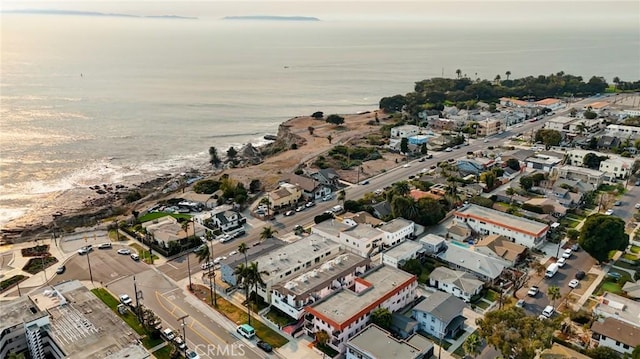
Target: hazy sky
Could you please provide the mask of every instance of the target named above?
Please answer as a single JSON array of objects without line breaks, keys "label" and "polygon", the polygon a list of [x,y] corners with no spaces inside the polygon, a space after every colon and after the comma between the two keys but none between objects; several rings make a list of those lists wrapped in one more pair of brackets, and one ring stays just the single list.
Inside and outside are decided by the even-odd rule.
[{"label": "hazy sky", "polygon": [[37,1],[2,1],[2,8],[6,10],[17,9],[56,9],[94,11],[143,15],[168,15],[194,16],[202,18],[217,18],[230,15],[289,15],[314,16],[326,21],[355,20],[368,21],[399,20],[414,21],[426,21],[461,25],[480,24],[489,24],[497,26],[512,24],[524,24],[545,26],[554,25],[606,27],[617,26],[629,28],[640,32],[640,1],[565,1],[527,1],[513,0],[491,1],[477,0],[457,1],[441,0],[391,1],[376,1],[354,0],[350,1],[332,0],[315,1],[311,0],[271,1],[262,0],[246,1],[160,1],[142,0],[120,1],[89,0],[66,2],[51,0]]}]

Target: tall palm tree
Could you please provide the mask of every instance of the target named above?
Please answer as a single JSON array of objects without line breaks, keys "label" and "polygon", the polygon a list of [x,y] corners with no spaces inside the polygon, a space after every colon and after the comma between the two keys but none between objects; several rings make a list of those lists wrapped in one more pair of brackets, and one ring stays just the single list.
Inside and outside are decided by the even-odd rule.
[{"label": "tall palm tree", "polygon": [[257,304],[257,295],[258,285],[263,286],[266,284],[262,276],[264,275],[268,275],[269,273],[265,271],[261,271],[257,262],[251,262],[247,269],[247,274],[249,278],[249,282],[253,285],[256,295],[256,299],[254,303]]},{"label": "tall palm tree", "polygon": [[188,234],[189,222],[191,221],[187,220],[185,220],[181,223],[181,227],[182,229],[185,233],[185,240],[189,239],[188,238]]},{"label": "tall palm tree", "polygon": [[397,194],[401,196],[405,196],[409,194],[410,192],[410,187],[407,181],[401,181],[393,183],[393,191]]},{"label": "tall palm tree", "polygon": [[[212,251],[209,247],[205,245],[197,251],[196,250],[196,255],[199,263],[203,262],[207,263],[211,262],[212,255],[213,255]],[[217,305],[216,291],[214,290],[215,286],[215,276],[212,272],[213,269],[212,266],[208,266],[208,273],[210,281],[210,287],[211,304],[215,306]],[[212,278],[214,283],[211,283]],[[205,233],[208,234],[208,232]]]},{"label": "tall palm tree", "polygon": [[557,286],[550,286],[547,291],[547,295],[548,295],[551,300],[552,298],[553,304],[554,309],[555,307],[555,301],[561,297],[560,288]]},{"label": "tall palm tree", "polygon": [[268,196],[264,196],[260,201],[259,204],[265,204],[267,207],[267,217],[271,216],[270,215],[270,211],[271,207],[270,208],[271,202]]},{"label": "tall palm tree", "polygon": [[507,70],[505,73],[506,77],[508,78],[506,78],[508,81],[511,74],[511,71]]},{"label": "tall palm tree", "polygon": [[461,77],[462,71],[459,69],[457,69],[456,72],[457,78],[460,79]]},{"label": "tall palm tree", "polygon": [[249,248],[245,242],[242,242],[238,247],[238,252],[244,255],[245,265],[246,266],[248,265],[247,260],[248,260],[247,256],[247,252]]},{"label": "tall palm tree", "polygon": [[477,334],[473,333],[466,340],[463,344],[463,348],[465,353],[475,358],[480,347],[481,343],[480,339]]},{"label": "tall palm tree", "polygon": [[234,274],[236,277],[236,282],[244,284],[245,293],[245,297],[247,308],[248,323],[250,326],[251,322],[250,308],[249,293],[250,285],[248,275],[248,267],[241,263],[234,269]]},{"label": "tall palm tree", "polygon": [[271,226],[264,226],[260,234],[260,238],[263,240],[265,240],[269,238],[272,238],[276,233],[277,235],[278,231],[273,229]]},{"label": "tall palm tree", "polygon": [[498,76],[497,74],[494,80],[496,84],[500,84],[501,78],[501,77],[498,73]]}]

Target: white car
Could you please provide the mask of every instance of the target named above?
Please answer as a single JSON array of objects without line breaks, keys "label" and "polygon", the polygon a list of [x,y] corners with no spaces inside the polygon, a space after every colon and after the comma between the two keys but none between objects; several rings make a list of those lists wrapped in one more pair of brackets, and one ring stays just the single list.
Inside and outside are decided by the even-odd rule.
[{"label": "white car", "polygon": [[92,245],[88,245],[83,247],[78,250],[78,254],[82,255],[85,254],[86,254],[93,250]]},{"label": "white car", "polygon": [[123,294],[119,296],[119,299],[121,303],[127,305],[131,305],[132,303],[132,301],[130,297],[126,294]]},{"label": "white car", "polygon": [[558,267],[564,267],[564,266],[566,263],[566,258],[562,257],[564,258],[560,258],[556,263],[560,266]]},{"label": "white car", "polygon": [[198,359],[200,358],[198,354],[195,351],[191,350],[187,350],[185,354],[185,357],[188,359]]},{"label": "white car", "polygon": [[449,147],[445,149],[445,152],[451,152],[454,150],[450,147]]},{"label": "white car", "polygon": [[638,204],[635,204],[635,208],[638,209],[640,209],[640,203],[636,203]]},{"label": "white car", "polygon": [[117,253],[123,255],[127,255],[131,254],[131,250],[129,249],[128,249],[122,248],[124,249],[119,249],[118,248]]},{"label": "white car", "polygon": [[605,214],[606,215],[612,215],[614,213],[613,209],[610,209],[606,211]]},{"label": "white car", "polygon": [[405,168],[409,168],[410,166],[410,164],[405,164],[401,167]]},{"label": "white car", "polygon": [[548,318],[550,318],[553,314],[555,312],[554,307],[549,305],[550,306],[546,306],[542,312],[542,316],[543,315]]},{"label": "white car", "polygon": [[238,252],[234,250],[235,251],[231,251],[229,254],[229,256],[232,256],[238,253]]},{"label": "white car", "polygon": [[536,296],[539,291],[539,287],[535,286],[532,286],[527,293],[529,297],[530,296],[532,297]]},{"label": "white car", "polygon": [[219,264],[222,259],[223,261],[223,258],[222,257],[218,257],[214,259],[213,262],[215,264]]},{"label": "white car", "polygon": [[574,289],[579,285],[579,281],[576,279],[574,279],[570,281],[568,285],[570,288],[574,288]]},{"label": "white car", "polygon": [[215,263],[214,265],[213,261],[208,261],[210,262],[205,262],[201,264],[201,268],[202,270],[206,270],[210,268],[210,267],[214,267]]},{"label": "white car", "polygon": [[572,254],[572,250],[569,248],[567,248],[562,254],[562,258],[563,258],[567,259],[571,257]]}]

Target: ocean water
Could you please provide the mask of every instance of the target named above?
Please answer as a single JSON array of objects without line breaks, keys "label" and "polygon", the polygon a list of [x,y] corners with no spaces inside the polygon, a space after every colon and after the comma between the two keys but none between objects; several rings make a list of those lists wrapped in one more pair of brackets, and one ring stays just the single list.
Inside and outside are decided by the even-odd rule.
[{"label": "ocean water", "polygon": [[387,21],[383,23],[344,21],[298,22],[221,21],[217,18],[181,20],[10,14],[2,14],[0,98],[0,226],[22,216],[37,216],[42,209],[74,208],[91,193],[86,187],[103,183],[135,184],[162,174],[206,166],[208,147],[215,146],[222,150],[249,142],[259,144],[265,134],[275,134],[278,124],[289,118],[320,110],[329,113],[351,113],[376,108],[380,97],[412,91],[414,81],[443,75],[453,77],[457,68],[470,77],[492,78],[509,70],[513,77],[564,72],[588,77],[595,75],[637,81],[640,77],[640,32],[621,29],[544,29],[441,28],[432,24]]}]

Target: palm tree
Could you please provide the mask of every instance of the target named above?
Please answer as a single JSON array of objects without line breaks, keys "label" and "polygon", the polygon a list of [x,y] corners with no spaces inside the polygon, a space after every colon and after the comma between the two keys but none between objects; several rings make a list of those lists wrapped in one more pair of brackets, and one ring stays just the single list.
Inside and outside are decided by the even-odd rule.
[{"label": "palm tree", "polygon": [[[197,258],[199,263],[206,262],[204,263],[209,263],[213,254],[209,247],[205,245],[200,248],[196,253]],[[208,273],[210,281],[210,286],[211,305],[217,306],[217,302],[216,293],[214,289],[215,287],[215,276],[212,272],[212,266],[208,265]],[[207,230],[206,235],[210,234]],[[212,279],[213,283],[211,281]]]},{"label": "palm tree", "polygon": [[576,125],[576,130],[578,131],[579,135],[582,135],[586,130],[586,126],[584,122],[581,122]]},{"label": "palm tree", "polygon": [[271,226],[264,226],[260,234],[260,238],[263,240],[265,240],[269,238],[272,238],[276,233],[277,235],[278,231],[273,229]]},{"label": "palm tree", "polygon": [[613,83],[617,86],[615,86],[616,88],[616,90],[619,85],[621,81],[619,77],[617,76],[616,75],[613,79]]},{"label": "palm tree", "polygon": [[250,285],[248,275],[248,267],[241,263],[235,268],[234,273],[236,277],[236,282],[244,284],[245,294],[245,298],[247,306],[247,310],[248,322],[249,326],[251,323],[250,307],[249,298],[249,293]]},{"label": "palm tree", "polygon": [[238,252],[244,255],[245,265],[245,266],[249,265],[247,263],[247,252],[249,248],[244,241],[238,247]]},{"label": "palm tree", "polygon": [[189,224],[189,220],[185,220],[181,223],[181,227],[182,229],[185,233],[185,240],[189,239],[188,238],[188,232]]},{"label": "palm tree", "polygon": [[343,205],[346,198],[346,193],[344,189],[338,192],[337,200],[340,201],[342,201]]},{"label": "palm tree", "polygon": [[197,258],[199,263],[206,262],[204,261],[208,262],[210,259],[211,254],[208,246],[204,245],[206,246],[203,246],[195,252]]},{"label": "palm tree", "polygon": [[410,187],[407,181],[400,181],[402,182],[397,182],[393,183],[393,192],[401,196],[405,196],[409,194],[410,192]]},{"label": "palm tree", "polygon": [[506,77],[508,78],[506,78],[508,81],[511,74],[511,70],[510,72],[509,70],[505,72]]},{"label": "palm tree", "polygon": [[477,334],[473,333],[466,340],[463,344],[463,348],[465,353],[475,358],[479,348],[480,348],[481,343],[480,339]]},{"label": "palm tree", "polygon": [[557,286],[550,286],[547,291],[547,294],[549,297],[553,301],[553,305],[555,308],[555,301],[561,297],[560,288]]},{"label": "palm tree", "polygon": [[264,275],[268,275],[269,273],[265,271],[262,271],[259,269],[258,262],[251,262],[247,269],[247,274],[249,278],[249,282],[254,286],[254,291],[256,295],[256,299],[254,303],[257,305],[257,295],[258,285],[262,286],[266,285],[262,277]]},{"label": "palm tree", "polygon": [[457,78],[460,79],[461,77],[462,71],[459,69],[457,69],[456,72]]},{"label": "palm tree", "polygon": [[513,196],[514,196],[516,192],[515,191],[512,187],[510,187],[506,189],[506,194],[510,196],[510,204],[514,203],[513,202]]},{"label": "palm tree", "polygon": [[267,217],[271,216],[270,215],[270,208],[271,202],[268,196],[264,196],[260,201],[259,204],[261,205],[263,204],[267,206]]},{"label": "palm tree", "polygon": [[497,74],[494,80],[496,84],[500,84],[501,78],[501,77],[498,73],[498,76]]}]

